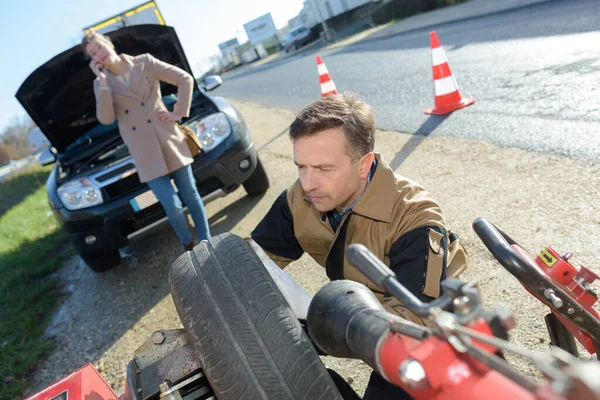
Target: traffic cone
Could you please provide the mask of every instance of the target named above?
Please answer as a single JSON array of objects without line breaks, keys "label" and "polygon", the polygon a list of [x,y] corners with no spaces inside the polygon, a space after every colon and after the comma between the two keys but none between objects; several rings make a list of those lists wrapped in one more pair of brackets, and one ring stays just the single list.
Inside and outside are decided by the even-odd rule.
[{"label": "traffic cone", "polygon": [[430,40],[432,56],[432,66],[434,85],[434,107],[425,109],[426,114],[440,115],[449,113],[474,103],[476,99],[466,98],[461,96],[457,82],[452,74],[444,51],[441,45],[436,32],[432,31],[430,34]]},{"label": "traffic cone", "polygon": [[323,97],[333,94],[337,94],[338,92],[334,83],[332,79],[330,78],[328,70],[326,66],[319,55],[316,55],[317,65],[319,77],[322,96]]}]

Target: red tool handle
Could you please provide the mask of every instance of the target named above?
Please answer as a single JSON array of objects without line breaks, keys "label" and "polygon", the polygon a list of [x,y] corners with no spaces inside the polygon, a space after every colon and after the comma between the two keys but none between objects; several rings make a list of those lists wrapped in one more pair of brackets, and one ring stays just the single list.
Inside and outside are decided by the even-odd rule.
[{"label": "red tool handle", "polygon": [[432,336],[422,341],[410,338],[394,332],[390,332],[378,345],[377,371],[390,382],[404,389],[416,400],[449,400],[453,399],[470,400],[482,399],[493,400],[565,400],[565,398],[557,395],[541,384],[538,390],[533,392],[523,387],[468,355],[459,353],[445,340]]}]

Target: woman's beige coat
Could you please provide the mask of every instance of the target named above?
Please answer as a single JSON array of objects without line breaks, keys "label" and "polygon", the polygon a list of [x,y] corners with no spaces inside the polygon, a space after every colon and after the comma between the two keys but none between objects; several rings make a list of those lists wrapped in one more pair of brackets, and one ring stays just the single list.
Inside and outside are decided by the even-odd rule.
[{"label": "woman's beige coat", "polygon": [[149,54],[135,56],[121,55],[122,59],[131,65],[128,87],[108,71],[104,71],[107,77],[107,87],[100,86],[98,78],[94,82],[94,90],[96,98],[97,118],[103,124],[111,124],[117,119],[120,133],[132,156],[141,182],[146,182],[167,174],[192,163],[193,159],[184,136],[175,121],[163,122],[158,119],[156,112],[161,109],[167,110],[162,100],[160,90],[160,80],[178,86],[177,101],[174,107],[174,112],[185,117],[189,116],[191,97],[193,89],[193,77],[184,70],[161,61]]}]

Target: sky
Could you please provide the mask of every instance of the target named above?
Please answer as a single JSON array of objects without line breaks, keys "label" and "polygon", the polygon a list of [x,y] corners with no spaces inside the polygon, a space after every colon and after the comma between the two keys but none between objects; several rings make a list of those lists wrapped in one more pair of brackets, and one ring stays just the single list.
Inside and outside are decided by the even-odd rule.
[{"label": "sky", "polygon": [[[17,90],[30,73],[57,54],[80,43],[83,35],[82,29],[114,15],[144,3],[144,0],[0,0],[0,48],[3,54],[0,60],[0,133],[13,117],[23,117],[26,113],[15,97]],[[175,28],[191,67],[195,69],[198,63],[208,65],[208,58],[219,53],[218,44],[237,37],[240,43],[247,42],[243,24],[270,12],[278,30],[284,27],[290,19],[298,15],[303,5],[303,0],[155,0],[166,24]]]}]

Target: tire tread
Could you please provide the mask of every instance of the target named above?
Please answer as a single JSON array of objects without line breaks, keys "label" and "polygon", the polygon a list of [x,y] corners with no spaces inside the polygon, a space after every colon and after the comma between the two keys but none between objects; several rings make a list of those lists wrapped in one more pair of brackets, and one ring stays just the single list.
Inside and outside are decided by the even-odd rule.
[{"label": "tire tread", "polygon": [[290,399],[341,398],[334,383],[302,328],[260,260],[243,239],[231,233],[226,233],[214,237],[179,257],[172,265],[169,275],[172,295],[176,309],[215,394],[220,399]]}]

